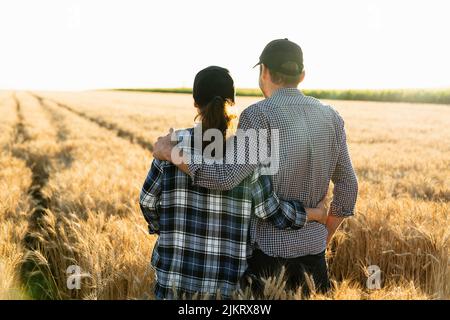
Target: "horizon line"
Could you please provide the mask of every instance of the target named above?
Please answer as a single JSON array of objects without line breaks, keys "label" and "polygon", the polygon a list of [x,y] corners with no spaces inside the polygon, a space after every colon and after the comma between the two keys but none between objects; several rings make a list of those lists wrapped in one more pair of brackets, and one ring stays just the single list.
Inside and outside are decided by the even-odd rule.
[{"label": "horizon line", "polygon": [[[55,92],[72,91],[76,92],[79,91],[127,91],[162,90],[192,90],[192,87],[178,86],[168,86],[166,87],[113,87],[79,88],[0,88],[0,91],[57,91]],[[301,86],[297,89],[308,91],[401,91],[399,90],[408,91],[418,90],[425,91],[435,91],[450,90],[450,86],[442,87],[444,86],[436,87],[393,87],[373,88],[367,87],[363,88],[359,88],[345,87],[347,88],[320,87],[302,88]],[[239,87],[235,90],[261,90],[257,87]]]}]

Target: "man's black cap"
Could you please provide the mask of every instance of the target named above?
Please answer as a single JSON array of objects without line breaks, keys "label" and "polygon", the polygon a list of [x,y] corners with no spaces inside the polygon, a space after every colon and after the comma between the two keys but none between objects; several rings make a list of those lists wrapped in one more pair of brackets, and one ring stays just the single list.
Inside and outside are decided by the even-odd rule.
[{"label": "man's black cap", "polygon": [[299,45],[285,38],[286,39],[280,39],[274,40],[267,44],[260,56],[259,61],[254,67],[261,64],[266,65],[270,69],[277,72],[288,75],[293,76],[299,75],[303,70],[303,52]]}]

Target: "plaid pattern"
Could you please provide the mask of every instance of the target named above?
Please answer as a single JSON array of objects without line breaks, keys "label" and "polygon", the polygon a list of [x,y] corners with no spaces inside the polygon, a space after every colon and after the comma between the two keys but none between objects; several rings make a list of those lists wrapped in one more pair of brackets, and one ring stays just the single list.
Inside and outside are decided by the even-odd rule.
[{"label": "plaid pattern", "polygon": [[196,292],[214,296],[218,292],[224,297],[230,297],[233,291],[239,288],[238,282],[247,268],[246,260],[250,217],[254,215],[281,228],[300,228],[306,224],[306,213],[301,203],[297,201],[280,201],[273,191],[271,177],[261,175],[257,169],[236,187],[228,191],[211,190],[192,184],[191,178],[179,170],[172,164],[154,159],[140,195],[140,206],[151,234],[158,234],[159,237],[152,254],[152,265],[156,270],[157,281],[155,292],[157,297],[171,299],[175,298],[173,288],[178,295],[185,294],[190,297]]},{"label": "plaid pattern", "polygon": [[[279,172],[273,176],[274,190],[280,198],[300,201],[307,207],[315,207],[326,194],[330,180],[334,183],[334,191],[331,206],[331,214],[346,217],[353,215],[358,189],[357,179],[349,156],[343,119],[334,109],[312,97],[305,96],[297,88],[283,88],[276,91],[272,96],[253,105],[244,110],[240,117],[239,129],[269,129],[269,135],[267,143],[270,147],[270,130],[279,129]],[[251,240],[254,247],[258,247],[268,255],[287,258],[318,254],[326,249],[327,230],[324,225],[314,222],[309,223],[299,230],[279,230],[269,222],[251,218]],[[227,152],[225,157],[234,157],[236,163],[245,164],[189,164],[189,170],[195,184],[210,188],[223,190],[233,188],[255,169],[256,165],[249,164],[249,150],[257,150],[249,148],[242,152]]]}]

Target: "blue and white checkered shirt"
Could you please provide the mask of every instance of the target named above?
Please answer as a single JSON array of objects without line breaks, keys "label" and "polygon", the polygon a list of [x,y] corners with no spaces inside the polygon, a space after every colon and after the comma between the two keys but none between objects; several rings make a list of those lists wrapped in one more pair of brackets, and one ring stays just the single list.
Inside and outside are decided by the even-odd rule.
[{"label": "blue and white checkered shirt", "polygon": [[[314,98],[303,95],[297,88],[283,88],[276,91],[272,96],[245,109],[240,116],[238,129],[267,129],[269,133],[267,144],[271,145],[270,132],[277,128],[279,137],[279,170],[273,177],[274,190],[280,198],[300,201],[307,207],[316,207],[327,192],[330,181],[334,182],[333,200],[331,204],[331,214],[346,217],[353,215],[358,189],[358,184],[348,151],[343,119],[334,109]],[[303,228],[296,230],[279,230],[269,222],[253,217],[251,221],[251,242],[269,255],[288,258],[322,253],[326,248],[327,230],[325,226],[316,222],[307,223]],[[189,163],[188,167],[195,184],[208,188],[224,190],[232,188],[237,185],[256,168],[258,164],[251,164],[249,152],[258,148],[250,146],[244,152],[226,153],[225,158],[234,158],[234,164],[221,164]]]},{"label": "blue and white checkered shirt", "polygon": [[254,215],[279,228],[299,229],[306,224],[306,211],[299,201],[280,201],[273,191],[271,177],[262,175],[257,169],[233,189],[226,191],[213,190],[194,185],[190,177],[182,172],[174,165],[164,161],[154,160],[143,187],[140,196],[140,207],[148,224],[150,233],[159,235],[152,257],[152,264],[156,270],[157,281],[155,291],[157,297],[171,299],[185,295],[189,298],[195,293],[215,297],[218,291],[225,298],[230,297],[235,289],[239,289],[239,281],[247,268],[248,237],[250,217]]}]

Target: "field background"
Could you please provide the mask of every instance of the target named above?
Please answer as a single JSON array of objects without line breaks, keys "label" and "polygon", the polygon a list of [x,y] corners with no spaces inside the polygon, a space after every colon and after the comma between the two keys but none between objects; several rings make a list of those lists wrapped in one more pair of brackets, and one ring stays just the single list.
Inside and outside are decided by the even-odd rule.
[{"label": "field background", "polygon": [[[89,299],[151,299],[154,277],[149,262],[155,238],[147,234],[145,222],[141,215],[138,204],[139,193],[152,159],[152,143],[170,127],[180,128],[192,126],[195,113],[191,96],[187,94],[145,93],[113,91],[65,92],[2,92],[0,96],[0,209],[0,299],[20,298]],[[348,220],[334,239],[328,252],[330,269],[337,288],[330,296],[312,295],[316,299],[450,299],[449,239],[450,235],[450,105],[349,101],[327,101],[336,108],[345,120],[350,150],[360,183],[360,188],[355,217]],[[367,269],[368,265],[378,265],[382,272],[382,289],[366,290]],[[66,268],[71,265],[79,265],[82,271],[81,290],[68,290]],[[298,293],[287,295],[281,292],[282,281],[268,279],[267,298],[301,298]],[[260,97],[237,97],[236,114]]]}]

